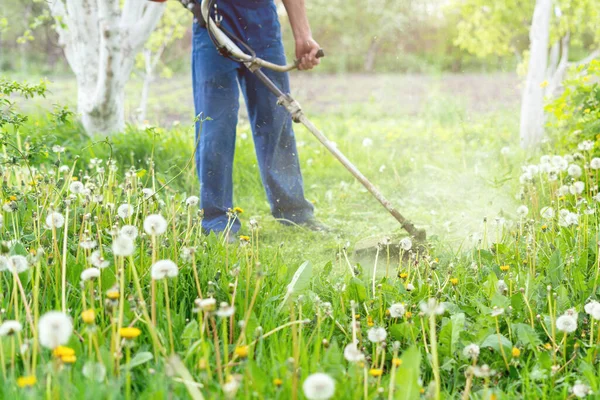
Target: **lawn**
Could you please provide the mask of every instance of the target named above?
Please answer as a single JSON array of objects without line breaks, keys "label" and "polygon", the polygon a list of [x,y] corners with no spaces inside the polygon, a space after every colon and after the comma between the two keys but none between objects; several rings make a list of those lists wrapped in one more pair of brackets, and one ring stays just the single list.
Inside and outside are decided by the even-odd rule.
[{"label": "lawn", "polygon": [[[201,233],[196,198],[198,187],[194,169],[189,87],[184,77],[158,86],[151,104],[153,128],[134,128],[110,138],[84,138],[76,124],[54,122],[39,112],[72,96],[72,82],[58,79],[46,101],[19,100],[32,116],[17,136],[12,132],[3,142],[3,273],[0,297],[2,312],[0,363],[6,384],[0,390],[5,398],[268,398],[293,399],[536,398],[561,399],[599,390],[597,363],[599,306],[594,301],[598,286],[596,192],[600,160],[593,161],[593,147],[584,146],[576,155],[524,155],[517,147],[517,89],[514,76],[384,77],[298,77],[295,87],[313,120],[407,217],[427,230],[430,240],[427,253],[405,244],[402,261],[387,256],[388,240],[400,241],[400,227],[301,126],[296,130],[307,196],[315,205],[318,217],[334,230],[326,234],[282,226],[271,217],[260,180],[249,128],[245,122],[239,128],[234,172],[236,208],[231,215],[244,223],[239,242],[232,245]],[[382,244],[375,257],[355,258],[353,248],[369,237]]]}]

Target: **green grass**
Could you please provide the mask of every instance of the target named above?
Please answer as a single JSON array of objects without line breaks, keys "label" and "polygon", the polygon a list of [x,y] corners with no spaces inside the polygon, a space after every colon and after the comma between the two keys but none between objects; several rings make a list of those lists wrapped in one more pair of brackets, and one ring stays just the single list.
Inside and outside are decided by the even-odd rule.
[{"label": "green grass", "polygon": [[[543,174],[521,187],[518,179],[526,156],[516,149],[514,109],[474,115],[462,101],[432,91],[418,115],[396,115],[373,103],[315,115],[315,122],[409,219],[427,229],[431,241],[429,254],[411,254],[406,262],[388,261],[385,245],[376,259],[355,259],[352,250],[361,240],[401,234],[399,226],[301,126],[296,129],[307,196],[315,205],[318,217],[335,230],[332,234],[312,233],[301,228],[281,226],[270,216],[247,125],[240,126],[234,171],[235,205],[242,208],[243,234],[250,236],[249,244],[223,245],[217,237],[200,235],[197,211],[185,207],[185,199],[199,191],[193,163],[193,130],[184,124],[172,129],[131,130],[109,138],[84,138],[76,125],[58,125],[36,115],[10,142],[27,156],[4,159],[2,197],[4,203],[14,197],[18,210],[4,215],[1,239],[7,242],[10,254],[25,254],[42,246],[44,253],[19,277],[36,326],[38,316],[61,307],[63,286],[75,330],[68,343],[78,358],[70,367],[36,343],[13,274],[3,272],[1,286],[2,320],[17,319],[24,325],[18,337],[1,337],[5,383],[0,390],[4,398],[184,398],[191,396],[182,382],[189,382],[207,398],[226,398],[225,390],[239,384],[235,398],[304,398],[302,384],[311,373],[325,372],[336,380],[335,399],[435,397],[437,375],[442,398],[460,398],[468,385],[471,399],[507,398],[567,398],[578,379],[598,392],[598,327],[582,308],[591,299],[597,299],[598,265],[596,202],[591,199],[598,182],[594,171],[584,170],[584,193],[556,195],[559,186],[573,181],[564,170],[554,182]],[[138,237],[132,257],[112,256],[111,226],[132,223],[142,231],[142,221],[151,213],[160,213],[168,220],[168,230],[153,242],[148,234]],[[110,264],[94,284],[96,327],[91,331],[79,317],[90,305],[90,283],[81,287],[79,275],[91,259],[77,244],[86,234],[98,240]],[[104,195],[104,204],[89,202],[81,195],[70,200],[68,226],[53,232],[42,225],[52,208],[65,215],[71,175],[96,186],[96,192]],[[149,322],[151,291],[150,268],[154,259],[171,259],[179,265],[179,277],[168,280],[168,309],[162,281],[156,281],[156,329]],[[130,351],[134,360],[146,361],[127,369],[126,355],[116,332],[119,325],[133,325],[143,330]],[[232,318],[217,317],[211,312],[193,312],[200,294],[235,306]],[[557,216],[545,221],[539,211],[547,205],[580,213],[578,226],[564,227]],[[577,331],[564,336],[556,328],[556,319],[570,308],[578,310]],[[355,334],[366,357],[363,363],[348,362],[342,353]],[[100,383],[83,375],[84,364],[101,361],[108,373]],[[107,292],[119,279],[120,265],[125,265],[120,297],[114,309],[106,302]],[[432,297],[445,306],[444,314],[424,316],[420,305]],[[125,202],[137,206],[131,220],[123,221],[107,203],[119,205]],[[386,328],[386,346],[372,343],[367,338],[371,326]],[[116,161],[116,174],[90,167],[93,158]],[[171,327],[176,353],[185,369],[169,367]],[[34,374],[38,382],[30,389],[17,388],[16,378]],[[409,313],[395,319],[385,312],[394,303],[402,303]],[[476,360],[463,357],[463,349],[472,342],[481,347]],[[486,365],[497,373],[487,377],[474,377],[472,367]],[[301,265],[305,268],[292,292],[286,288]],[[145,199],[140,189],[152,187],[159,191],[153,199]],[[197,249],[193,260],[181,259],[183,250],[190,247]],[[27,340],[31,346],[22,356],[15,349]],[[517,206],[528,205],[527,217],[517,216]],[[67,147],[60,156],[50,150],[55,144]],[[576,164],[588,163],[592,153],[587,151]],[[585,214],[581,199],[587,200],[593,213]],[[260,229],[252,230],[247,222],[257,218]],[[66,280],[59,274],[63,258],[66,262]],[[233,357],[248,345],[248,357]],[[61,164],[69,166],[68,172],[56,172]],[[27,162],[38,186],[32,186]],[[499,290],[499,279],[505,282],[507,290]],[[371,139],[372,146],[362,146],[365,138]],[[9,144],[5,154],[17,154]],[[491,312],[505,309],[496,319]],[[500,150],[510,145],[509,154]]]}]

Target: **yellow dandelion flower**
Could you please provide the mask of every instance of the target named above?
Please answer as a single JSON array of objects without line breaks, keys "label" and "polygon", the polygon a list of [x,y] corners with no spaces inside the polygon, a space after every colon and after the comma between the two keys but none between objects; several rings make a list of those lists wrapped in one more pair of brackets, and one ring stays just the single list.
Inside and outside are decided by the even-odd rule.
[{"label": "yellow dandelion flower", "polygon": [[35,376],[31,375],[32,376],[24,376],[20,377],[17,379],[17,383],[18,387],[22,388],[26,387],[30,387],[36,384],[37,380]]},{"label": "yellow dandelion flower", "polygon": [[521,354],[521,353],[520,349],[519,349],[515,347],[513,347],[512,352],[512,356],[515,358],[519,357]]},{"label": "yellow dandelion flower", "polygon": [[393,366],[398,367],[402,364],[402,360],[400,358],[394,357],[392,360],[392,362]]},{"label": "yellow dandelion flower", "polygon": [[458,285],[459,281],[459,279],[457,278],[451,278],[450,281],[450,283],[454,286]]},{"label": "yellow dandelion flower", "polygon": [[119,292],[116,290],[110,290],[106,293],[107,295],[107,297],[111,300],[117,300],[119,297]]},{"label": "yellow dandelion flower", "polygon": [[283,384],[283,380],[279,378],[275,378],[273,381],[273,385],[277,386],[278,387],[282,385]]},{"label": "yellow dandelion flower", "polygon": [[355,319],[360,319],[361,317],[361,315],[359,314],[355,314]]},{"label": "yellow dandelion flower", "polygon": [[549,84],[550,83],[546,80],[544,80],[540,85],[541,88],[544,88],[548,86]]},{"label": "yellow dandelion flower", "polygon": [[81,317],[85,324],[93,324],[95,321],[95,313],[93,309],[89,309],[87,310],[86,310],[81,313]]},{"label": "yellow dandelion flower", "polygon": [[66,346],[57,346],[53,351],[53,355],[58,358],[61,358],[67,356],[73,356],[75,355],[75,351],[71,348]]},{"label": "yellow dandelion flower", "polygon": [[372,316],[368,315],[370,316],[367,316],[367,325],[370,327],[374,326],[374,322]]},{"label": "yellow dandelion flower", "polygon": [[373,368],[369,370],[369,375],[373,376],[374,377],[378,377],[382,375],[384,370],[380,369]]},{"label": "yellow dandelion flower", "polygon": [[400,273],[398,276],[400,277],[398,278],[405,279],[408,277],[408,273],[404,272]]},{"label": "yellow dandelion flower", "polygon": [[546,350],[550,350],[552,349],[552,345],[550,343],[546,343],[545,342],[544,347]]},{"label": "yellow dandelion flower", "polygon": [[234,207],[233,211],[237,214],[240,214],[244,212],[244,210],[242,208],[238,207]]},{"label": "yellow dandelion flower", "polygon": [[408,319],[410,319],[412,317],[412,313],[410,311],[406,311],[405,313],[405,317]]},{"label": "yellow dandelion flower", "polygon": [[133,327],[124,327],[119,330],[119,334],[122,338],[129,339],[133,339],[137,337],[141,334],[141,330],[137,328]]},{"label": "yellow dandelion flower", "polygon": [[500,265],[500,270],[504,272],[505,272],[509,271],[510,267],[509,265],[502,265],[501,267]]},{"label": "yellow dandelion flower", "polygon": [[72,181],[78,181],[78,177],[74,176],[70,179],[72,179]]},{"label": "yellow dandelion flower", "polygon": [[14,201],[18,200],[17,199],[17,197],[13,195],[12,194],[9,198],[9,200]]},{"label": "yellow dandelion flower", "polygon": [[249,350],[247,345],[243,345],[245,346],[237,346],[234,351],[235,355],[241,358],[244,358],[248,356],[248,354]]},{"label": "yellow dandelion flower", "polygon": [[66,355],[61,357],[61,361],[66,364],[72,364],[76,362],[76,356],[74,355]]},{"label": "yellow dandelion flower", "polygon": [[492,393],[490,396],[490,400],[497,400],[497,398],[498,398],[496,394]]},{"label": "yellow dandelion flower", "polygon": [[240,235],[239,238],[241,241],[245,241],[246,242],[250,241],[250,237],[246,235]]}]

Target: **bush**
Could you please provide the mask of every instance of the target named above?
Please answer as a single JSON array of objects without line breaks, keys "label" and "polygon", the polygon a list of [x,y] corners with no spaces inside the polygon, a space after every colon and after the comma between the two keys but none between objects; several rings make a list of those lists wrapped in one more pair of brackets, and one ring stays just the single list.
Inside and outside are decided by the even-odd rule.
[{"label": "bush", "polygon": [[572,147],[586,140],[595,141],[600,140],[600,60],[594,60],[588,64],[576,68],[572,77],[565,82],[565,89],[561,96],[549,104],[545,109],[555,117],[555,121],[551,125],[560,136],[557,141],[568,147]]}]

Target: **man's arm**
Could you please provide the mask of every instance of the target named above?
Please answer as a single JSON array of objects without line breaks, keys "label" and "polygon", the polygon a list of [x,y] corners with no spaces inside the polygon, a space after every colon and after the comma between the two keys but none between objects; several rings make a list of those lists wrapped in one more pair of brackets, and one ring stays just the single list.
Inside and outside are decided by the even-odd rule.
[{"label": "man's arm", "polygon": [[296,52],[296,58],[299,62],[298,68],[301,70],[311,69],[320,63],[320,60],[315,56],[320,48],[319,44],[312,38],[312,34],[306,13],[304,0],[283,0],[290,22],[295,40]]}]

